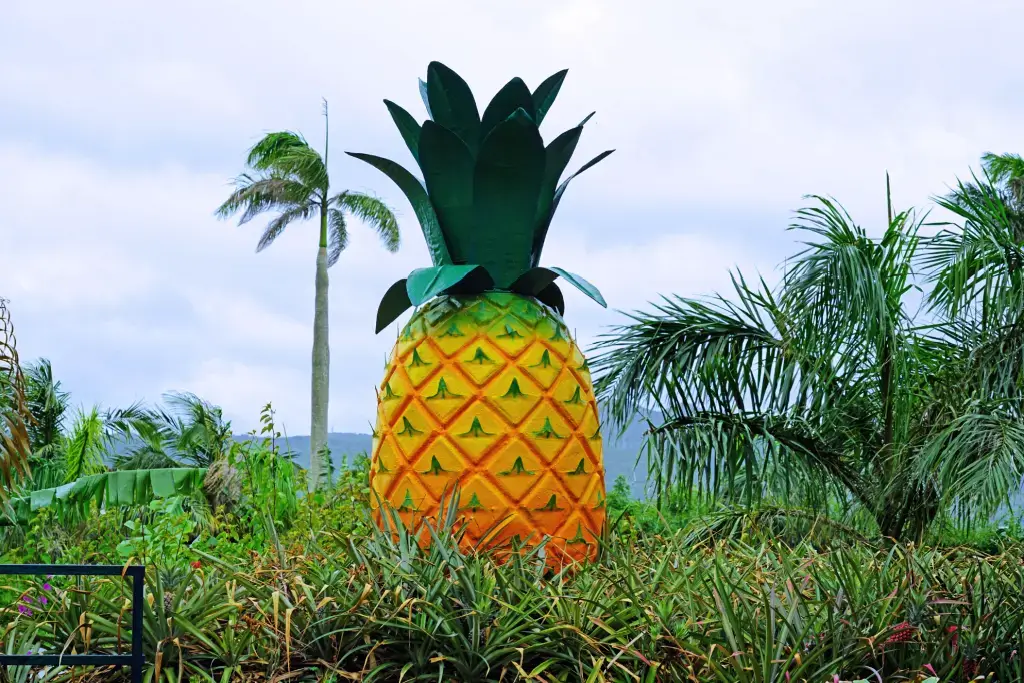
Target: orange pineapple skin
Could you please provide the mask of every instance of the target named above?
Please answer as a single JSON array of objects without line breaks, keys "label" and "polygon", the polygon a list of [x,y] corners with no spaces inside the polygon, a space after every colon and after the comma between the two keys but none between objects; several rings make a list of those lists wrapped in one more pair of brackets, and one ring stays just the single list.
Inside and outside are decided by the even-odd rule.
[{"label": "orange pineapple skin", "polygon": [[[380,500],[397,511],[408,528],[416,528],[422,520],[437,520],[441,502],[457,483],[460,490],[460,518],[466,527],[460,544],[466,551],[476,547],[508,549],[512,540],[533,546],[545,539],[546,562],[553,567],[594,559],[605,522],[605,487],[600,424],[589,370],[583,356],[558,313],[531,298],[493,291],[475,296],[435,299],[417,311],[398,337],[378,393],[378,409],[370,474],[371,496],[375,517],[381,524]],[[429,544],[429,533],[419,536],[422,545]]]}]

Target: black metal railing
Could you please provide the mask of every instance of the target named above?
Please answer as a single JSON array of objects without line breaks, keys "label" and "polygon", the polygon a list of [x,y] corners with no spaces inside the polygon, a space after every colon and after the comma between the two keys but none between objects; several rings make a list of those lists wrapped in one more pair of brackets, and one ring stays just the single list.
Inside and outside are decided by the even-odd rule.
[{"label": "black metal railing", "polygon": [[132,614],[131,637],[131,654],[32,654],[16,655],[0,654],[0,666],[24,665],[33,666],[81,665],[88,666],[131,666],[131,683],[142,683],[145,660],[143,649],[143,591],[145,570],[144,566],[88,565],[56,565],[25,564],[21,565],[0,565],[0,575],[95,576],[129,576],[132,580],[131,610]]}]

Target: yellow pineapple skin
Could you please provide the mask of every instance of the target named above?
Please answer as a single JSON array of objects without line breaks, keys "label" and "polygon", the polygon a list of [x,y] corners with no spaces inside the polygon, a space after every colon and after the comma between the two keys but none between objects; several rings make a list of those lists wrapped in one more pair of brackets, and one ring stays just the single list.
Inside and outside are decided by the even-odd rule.
[{"label": "yellow pineapple skin", "polygon": [[[583,356],[558,313],[531,298],[507,293],[492,292],[470,297],[440,297],[420,308],[400,334],[392,352],[380,388],[370,476],[374,513],[380,524],[379,500],[393,507],[411,529],[424,519],[436,520],[441,502],[457,483],[460,490],[460,516],[466,527],[461,544],[467,550],[477,547],[509,548],[511,539],[532,546],[545,539],[546,560],[553,567],[594,558],[605,521],[605,488],[600,423],[589,370]],[[429,543],[429,534],[421,534],[420,543]]]}]

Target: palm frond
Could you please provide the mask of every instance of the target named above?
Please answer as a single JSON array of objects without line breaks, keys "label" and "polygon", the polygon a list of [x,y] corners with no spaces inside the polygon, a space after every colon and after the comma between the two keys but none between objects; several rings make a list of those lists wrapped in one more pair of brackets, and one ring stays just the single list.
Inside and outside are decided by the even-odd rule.
[{"label": "palm frond", "polygon": [[1014,400],[995,402],[975,402],[971,409],[953,420],[921,449],[921,455],[917,462],[917,475],[920,480],[935,481],[946,505],[958,504],[987,516],[991,514],[1006,500],[1008,495],[1019,490],[1024,480],[1024,414],[1022,401],[1019,397]]},{"label": "palm frond", "polygon": [[84,476],[95,474],[103,470],[103,457],[106,438],[103,421],[98,408],[94,407],[89,411],[80,410],[71,428],[66,449],[66,481],[70,482]]},{"label": "palm frond", "polygon": [[338,260],[342,252],[347,248],[349,239],[346,221],[343,211],[336,208],[331,208],[328,213],[329,235],[328,267],[333,266]]},{"label": "palm frond", "polygon": [[215,212],[219,218],[228,218],[242,209],[242,215],[239,220],[239,225],[243,225],[262,213],[272,210],[287,210],[300,206],[308,205],[314,190],[293,179],[275,174],[258,178],[244,173],[235,180],[236,188],[228,198]]},{"label": "palm frond", "polygon": [[984,170],[996,182],[1005,184],[1018,204],[1024,203],[1024,159],[1018,154],[1001,154],[987,153],[982,156],[982,162]]},{"label": "palm frond", "polygon": [[806,248],[789,263],[785,275],[785,303],[810,315],[816,327],[839,325],[854,334],[862,328],[865,336],[880,338],[890,335],[905,321],[901,300],[910,287],[909,278],[912,272],[912,256],[916,251],[918,240],[917,234],[923,219],[916,219],[911,212],[902,212],[891,217],[881,240],[871,239],[841,205],[829,198],[813,196],[821,205],[800,209],[790,229],[813,233],[821,239],[805,243]]},{"label": "palm frond", "polygon": [[986,175],[980,182],[975,175],[973,183],[959,182],[957,187],[949,196],[936,198],[935,203],[955,214],[963,223],[943,230],[926,242],[921,263],[928,270],[933,287],[928,299],[934,310],[942,310],[947,316],[975,315],[989,323],[999,325],[1007,311],[1019,310],[1024,301],[1024,214],[1011,205],[1012,199],[995,185],[992,178]]},{"label": "palm frond", "polygon": [[[791,325],[789,317],[762,281],[758,290],[748,287],[742,276],[733,276],[735,302],[719,296],[706,301],[678,298],[656,305],[654,314],[632,313],[632,323],[618,327],[598,340],[593,368],[599,375],[597,390],[614,424],[625,425],[637,415],[657,409],[668,415],[692,415],[704,412],[728,414],[733,412],[804,413],[816,405],[827,404],[850,356],[838,357],[828,354],[816,357],[805,354],[793,332],[801,327]],[[839,348],[836,340],[822,340],[820,346]]]},{"label": "palm frond", "polygon": [[342,192],[332,198],[331,205],[354,216],[375,230],[388,252],[395,253],[400,248],[401,240],[399,225],[394,211],[386,204],[378,198],[368,194],[353,192]]},{"label": "palm frond", "polygon": [[296,133],[286,131],[269,133],[251,149],[247,159],[247,164],[256,171],[269,172],[275,175],[292,178],[307,187],[318,190],[325,196],[329,183],[329,178],[324,161],[320,154],[314,150],[302,136]]},{"label": "palm frond", "polygon": [[309,218],[315,213],[316,209],[315,205],[311,203],[305,203],[294,206],[283,211],[268,224],[258,243],[256,251],[260,252],[274,242],[290,223],[296,220],[304,220]]},{"label": "palm frond", "polygon": [[60,382],[54,380],[51,362],[46,359],[41,359],[25,367],[26,399],[30,411],[34,419],[28,428],[29,437],[35,459],[45,459],[58,456],[70,400],[68,392],[62,390]]}]

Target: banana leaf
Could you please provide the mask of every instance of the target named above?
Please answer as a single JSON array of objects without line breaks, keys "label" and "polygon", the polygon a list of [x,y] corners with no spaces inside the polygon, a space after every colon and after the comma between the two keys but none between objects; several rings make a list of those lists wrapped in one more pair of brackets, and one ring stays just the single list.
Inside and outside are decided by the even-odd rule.
[{"label": "banana leaf", "polygon": [[92,502],[99,507],[112,507],[145,505],[155,499],[191,494],[201,490],[206,473],[206,468],[161,468],[163,469],[113,471],[79,478],[73,482],[57,487],[33,491],[26,495],[11,499],[10,503],[15,523],[27,523],[33,513],[41,509],[55,506],[85,512]]}]

